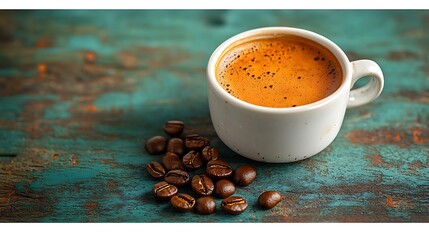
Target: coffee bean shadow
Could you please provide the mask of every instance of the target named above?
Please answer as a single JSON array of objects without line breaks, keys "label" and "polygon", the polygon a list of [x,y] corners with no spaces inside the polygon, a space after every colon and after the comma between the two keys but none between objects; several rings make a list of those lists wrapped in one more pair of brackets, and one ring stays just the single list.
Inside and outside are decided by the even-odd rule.
[{"label": "coffee bean shadow", "polygon": [[192,212],[179,212],[173,209],[171,205],[169,200],[160,201],[154,197],[151,191],[150,191],[143,193],[142,199],[143,198],[144,199],[143,204],[146,205],[150,205],[148,208],[153,210],[157,216],[156,218],[155,216],[156,222],[165,222],[172,223],[187,222],[192,221]]},{"label": "coffee bean shadow", "polygon": [[179,212],[173,209],[173,207],[168,203],[164,205],[166,206],[162,206],[160,210],[162,211],[163,219],[173,223],[180,222],[202,223],[221,222],[227,222],[223,220],[228,218],[228,222],[238,222],[239,221],[234,221],[234,218],[241,219],[238,215],[231,215],[225,212],[220,209],[220,203],[218,204],[215,212],[211,214],[205,215],[200,214],[193,210],[188,211],[184,212]]},{"label": "coffee bean shadow", "polygon": [[268,210],[260,206],[257,202],[258,201],[255,202],[251,205],[254,210],[259,211],[265,211]]},{"label": "coffee bean shadow", "polygon": [[[161,201],[156,199],[153,194],[151,190],[150,191],[146,191],[141,195],[141,199],[144,205],[145,204],[154,205],[158,205],[166,201]],[[156,183],[155,181],[154,185]]]}]

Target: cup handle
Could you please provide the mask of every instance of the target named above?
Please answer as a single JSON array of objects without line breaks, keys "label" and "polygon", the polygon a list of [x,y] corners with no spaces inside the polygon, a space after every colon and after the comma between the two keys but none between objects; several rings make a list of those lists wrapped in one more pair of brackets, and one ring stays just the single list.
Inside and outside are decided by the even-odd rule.
[{"label": "cup handle", "polygon": [[382,71],[378,64],[373,61],[369,60],[360,60],[351,62],[352,68],[353,69],[351,87],[352,88],[357,81],[361,78],[367,76],[373,76],[369,83],[362,87],[350,91],[349,99],[347,107],[349,108],[363,105],[370,102],[374,100],[381,94],[384,84],[384,79]]}]

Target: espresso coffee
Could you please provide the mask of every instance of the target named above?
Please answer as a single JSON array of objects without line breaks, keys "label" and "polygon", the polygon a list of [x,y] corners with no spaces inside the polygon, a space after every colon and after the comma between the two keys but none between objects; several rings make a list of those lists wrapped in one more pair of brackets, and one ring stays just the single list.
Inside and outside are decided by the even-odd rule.
[{"label": "espresso coffee", "polygon": [[153,195],[159,200],[168,200],[178,192],[178,188],[175,186],[164,181],[163,181],[154,185],[152,188]]},{"label": "espresso coffee", "polygon": [[174,137],[170,139],[169,138],[167,145],[167,152],[171,152],[177,154],[175,155],[181,156],[184,154],[185,150],[185,146],[183,140],[180,138]]},{"label": "espresso coffee", "polygon": [[178,194],[171,197],[170,202],[173,208],[178,211],[181,212],[189,211],[189,210],[193,209],[193,208],[195,204],[195,198],[188,194]]},{"label": "espresso coffee", "polygon": [[256,169],[253,167],[249,165],[243,165],[234,170],[232,178],[237,185],[243,186],[247,186],[253,182],[253,181],[256,177]]},{"label": "espresso coffee", "polygon": [[208,162],[212,160],[217,160],[219,156],[219,151],[215,148],[211,146],[206,146],[202,151],[202,156],[205,161]]},{"label": "espresso coffee", "polygon": [[260,195],[258,199],[258,203],[262,208],[266,209],[270,209],[274,207],[280,202],[281,202],[281,194],[275,191],[265,191]]},{"label": "espresso coffee", "polygon": [[187,169],[194,170],[200,168],[202,165],[203,167],[203,162],[202,158],[201,153],[193,150],[190,150],[182,159],[182,160],[184,164]]},{"label": "espresso coffee", "polygon": [[234,194],[236,190],[236,188],[234,184],[230,181],[226,179],[221,179],[215,183],[214,192],[214,194],[223,199],[224,198],[226,198]]},{"label": "espresso coffee", "polygon": [[192,135],[187,135],[185,138],[185,146],[190,150],[200,150],[209,145],[209,141],[207,138],[199,136],[198,134],[190,134]]},{"label": "espresso coffee", "polygon": [[329,50],[317,43],[301,37],[288,35],[265,36],[242,41],[228,48],[219,59],[216,65],[216,77],[218,82],[228,93],[241,100],[255,105],[278,108],[295,107],[315,102],[328,96],[337,90],[342,83],[343,75],[339,61]]},{"label": "espresso coffee", "polygon": [[149,139],[148,139],[145,145],[146,149],[147,150],[149,154],[159,154],[165,152],[165,151],[167,144],[167,140],[165,137],[161,136],[155,136]]},{"label": "espresso coffee", "polygon": [[216,203],[214,199],[212,197],[208,196],[204,196],[197,199],[195,205],[195,211],[200,214],[205,215],[207,215],[215,212],[216,210]]},{"label": "espresso coffee", "polygon": [[157,179],[164,177],[165,173],[165,169],[164,168],[160,163],[156,162],[151,162],[145,165],[146,167],[147,172],[154,178]]},{"label": "espresso coffee", "polygon": [[192,178],[191,185],[191,186],[194,191],[195,192],[200,195],[205,196],[211,195],[214,189],[214,185],[212,181],[209,177],[204,174],[199,174],[201,175],[196,175]]},{"label": "espresso coffee", "polygon": [[222,210],[223,210],[228,213],[233,215],[237,215],[243,212],[247,209],[248,205],[247,201],[242,197],[238,196],[231,196],[222,200],[221,205]]},{"label": "espresso coffee", "polygon": [[174,120],[170,120],[172,121],[167,121],[164,126],[164,131],[170,135],[173,136],[177,136],[181,134],[184,128],[184,124],[182,121]]},{"label": "espresso coffee", "polygon": [[182,161],[179,157],[179,156],[174,153],[170,152],[167,152],[163,157],[161,162],[166,171],[174,170],[178,169],[182,170],[186,168],[185,167]]},{"label": "espresso coffee", "polygon": [[230,164],[227,162],[220,160],[213,160],[208,162],[206,168],[206,172],[208,175],[208,176],[213,178],[214,179],[223,179],[227,178],[232,174],[233,170]]},{"label": "espresso coffee", "polygon": [[172,171],[167,172],[164,177],[164,181],[170,184],[172,184],[178,187],[186,185],[190,180],[190,176],[189,175],[186,171],[180,170],[170,170]]}]

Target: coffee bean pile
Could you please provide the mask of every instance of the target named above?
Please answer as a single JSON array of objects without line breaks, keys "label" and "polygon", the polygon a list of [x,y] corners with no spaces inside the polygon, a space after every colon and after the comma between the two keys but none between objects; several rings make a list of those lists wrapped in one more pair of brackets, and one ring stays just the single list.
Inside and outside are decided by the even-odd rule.
[{"label": "coffee bean pile", "polygon": [[[215,196],[222,199],[221,204],[221,209],[227,213],[235,215],[242,213],[247,209],[248,205],[247,201],[243,197],[234,195],[236,191],[236,185],[241,186],[247,186],[251,184],[257,176],[255,168],[249,165],[243,165],[238,167],[234,170],[229,163],[219,158],[219,151],[214,147],[210,145],[210,141],[206,138],[197,134],[192,134],[181,137],[185,126],[183,122],[175,120],[165,122],[164,131],[171,137],[168,139],[163,136],[155,136],[147,140],[145,145],[146,149],[149,154],[164,154],[160,162],[155,161],[146,164],[146,169],[149,175],[155,179],[162,180],[152,186],[152,191],[155,198],[160,201],[170,201],[171,206],[177,211],[182,212],[193,210],[199,214],[207,215],[216,212],[216,202],[211,196]],[[277,205],[281,200],[281,195],[275,191],[266,191],[259,196],[258,203],[263,209],[270,209]],[[185,193],[179,193],[179,188],[190,185],[193,195]],[[204,169],[203,173],[195,173],[197,169]],[[189,174],[194,172],[193,176]]]}]

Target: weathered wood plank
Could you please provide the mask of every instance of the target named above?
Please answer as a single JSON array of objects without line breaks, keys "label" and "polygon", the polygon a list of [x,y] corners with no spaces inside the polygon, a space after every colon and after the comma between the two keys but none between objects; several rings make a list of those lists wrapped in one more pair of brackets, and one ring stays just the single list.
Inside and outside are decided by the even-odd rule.
[{"label": "weathered wood plank", "polygon": [[[234,11],[0,11],[0,222],[429,222],[429,27],[429,11]],[[376,60],[384,71],[386,81],[383,93],[375,102],[362,107],[348,110],[339,136],[325,151],[307,160],[290,164],[265,164],[253,162],[235,154],[218,139],[211,125],[206,97],[205,66],[211,53],[222,41],[239,32],[257,27],[278,25],[300,27],[315,31],[330,38],[345,50],[351,60],[366,58]],[[148,155],[143,148],[144,140],[162,132],[162,124],[169,119],[181,119],[187,124],[186,131],[207,136],[213,145],[220,149],[221,156],[235,167],[249,162],[257,168],[258,176],[253,184],[236,192],[250,201],[250,209],[238,216],[229,216],[219,211],[209,216],[201,216],[191,213],[178,214],[167,205],[155,202],[149,190],[155,182],[144,172],[144,164],[161,157]],[[257,196],[266,189],[279,190],[284,199],[275,209],[263,211],[254,205]]]}]

